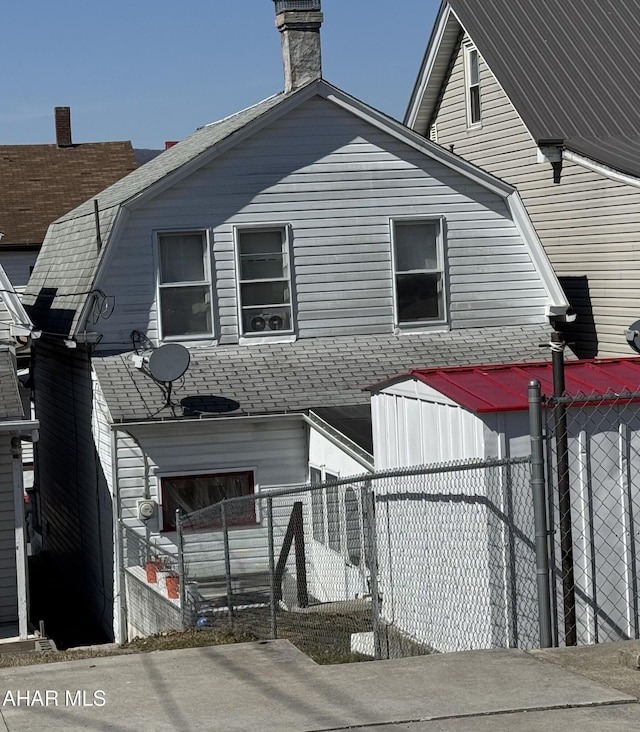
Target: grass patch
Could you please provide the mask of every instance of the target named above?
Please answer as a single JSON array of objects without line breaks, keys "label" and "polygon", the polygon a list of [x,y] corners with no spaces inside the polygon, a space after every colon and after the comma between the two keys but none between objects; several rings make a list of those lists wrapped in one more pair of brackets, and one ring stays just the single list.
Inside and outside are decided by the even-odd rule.
[{"label": "grass patch", "polygon": [[[137,638],[119,647],[112,645],[44,652],[2,653],[0,648],[0,668],[14,667],[75,660],[81,660],[126,654],[251,642],[271,639],[271,626],[268,608],[258,608],[237,612],[231,623],[226,614],[218,613],[208,618],[209,626],[157,634],[144,638]],[[358,662],[372,659],[367,656],[351,652],[351,633],[371,630],[370,612],[365,609],[347,613],[325,612],[279,612],[277,616],[277,636],[281,639],[286,639],[319,664],[332,664]]]}]

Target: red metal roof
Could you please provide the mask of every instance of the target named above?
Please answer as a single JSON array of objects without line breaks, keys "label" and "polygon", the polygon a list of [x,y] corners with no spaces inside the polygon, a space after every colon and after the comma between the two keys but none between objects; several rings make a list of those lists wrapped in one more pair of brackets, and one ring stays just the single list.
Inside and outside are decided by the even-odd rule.
[{"label": "red metal roof", "polygon": [[[553,395],[553,383],[552,366],[550,362],[422,369],[412,369],[402,376],[396,376],[370,388],[375,391],[410,377],[418,379],[468,409],[478,413],[523,410],[528,409],[528,383],[535,379],[540,380],[542,395]],[[574,360],[565,362],[565,393],[569,396],[578,396],[640,392],[640,358]]]}]

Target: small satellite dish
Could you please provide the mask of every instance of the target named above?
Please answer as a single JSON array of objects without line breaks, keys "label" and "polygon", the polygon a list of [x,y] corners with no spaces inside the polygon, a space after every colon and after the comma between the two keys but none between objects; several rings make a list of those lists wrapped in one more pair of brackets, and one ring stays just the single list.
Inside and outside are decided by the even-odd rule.
[{"label": "small satellite dish", "polygon": [[190,360],[190,354],[187,348],[177,343],[170,343],[159,347],[152,352],[149,358],[148,366],[149,372],[154,379],[159,382],[172,382],[179,378],[185,373],[189,366]]},{"label": "small satellite dish", "polygon": [[640,320],[633,323],[625,333],[625,337],[628,343],[632,349],[639,353],[640,353]]}]

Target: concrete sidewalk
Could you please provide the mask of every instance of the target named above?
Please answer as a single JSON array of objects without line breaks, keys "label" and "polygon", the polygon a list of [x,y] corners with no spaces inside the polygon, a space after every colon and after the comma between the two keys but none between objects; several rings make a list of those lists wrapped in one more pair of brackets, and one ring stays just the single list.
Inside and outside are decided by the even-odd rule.
[{"label": "concrete sidewalk", "polygon": [[128,655],[0,670],[0,711],[5,730],[114,730],[118,731],[211,730],[225,732],[257,730],[261,732],[364,730],[382,732],[543,731],[555,728],[585,732],[640,729],[640,707],[636,697],[603,685],[560,666],[520,651],[481,651],[336,666],[318,666],[284,640],[267,642]]}]

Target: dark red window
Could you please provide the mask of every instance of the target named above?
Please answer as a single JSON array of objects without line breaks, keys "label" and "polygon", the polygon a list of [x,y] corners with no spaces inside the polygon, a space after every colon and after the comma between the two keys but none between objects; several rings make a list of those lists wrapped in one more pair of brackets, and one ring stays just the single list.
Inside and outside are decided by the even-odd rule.
[{"label": "dark red window", "polygon": [[[191,517],[189,522],[190,528],[203,528],[220,529],[222,525],[222,516],[220,505],[221,500],[250,496],[254,493],[254,477],[252,471],[235,472],[189,476],[165,477],[161,479],[162,495],[163,531],[175,531],[175,518],[177,509]],[[248,498],[242,501],[236,501],[226,504],[226,522],[229,527],[256,524],[255,501]]]}]

